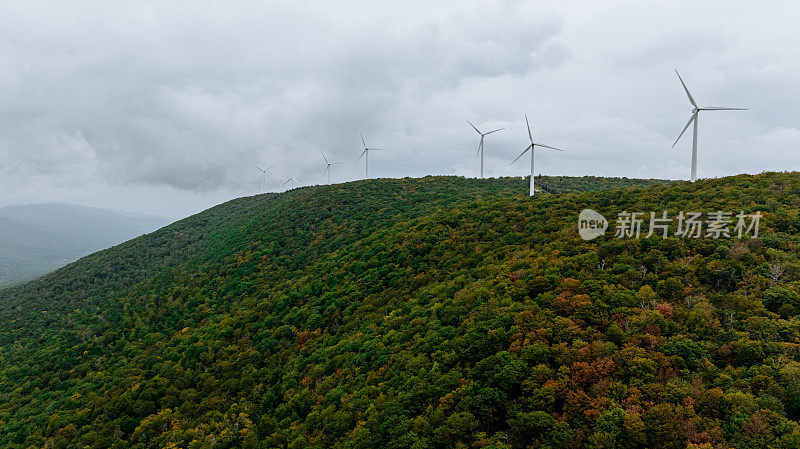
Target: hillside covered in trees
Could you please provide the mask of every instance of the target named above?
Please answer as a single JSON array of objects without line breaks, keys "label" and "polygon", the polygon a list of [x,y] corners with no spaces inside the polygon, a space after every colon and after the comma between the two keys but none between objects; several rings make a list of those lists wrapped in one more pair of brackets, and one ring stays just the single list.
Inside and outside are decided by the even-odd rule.
[{"label": "hillside covered in trees", "polygon": [[[364,181],[236,199],[126,243],[92,255],[30,283],[0,291],[0,446],[12,448],[508,448],[800,448],[800,275],[800,176],[796,173],[766,173],[686,183],[594,178],[545,178],[542,187],[557,193],[526,197],[526,180],[440,177]],[[757,238],[614,238],[612,232],[588,242],[578,236],[578,213],[587,207],[612,219],[622,211],[725,211],[763,214]]]}]

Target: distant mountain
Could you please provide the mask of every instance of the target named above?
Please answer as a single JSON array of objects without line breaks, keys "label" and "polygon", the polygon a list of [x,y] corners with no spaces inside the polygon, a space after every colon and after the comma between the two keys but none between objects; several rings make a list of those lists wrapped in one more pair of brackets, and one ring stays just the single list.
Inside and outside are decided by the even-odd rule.
[{"label": "distant mountain", "polygon": [[0,208],[0,286],[12,284],[31,279],[54,270],[91,253],[110,247],[143,234],[151,232],[169,223],[168,219],[161,217],[113,211],[69,204],[36,204]]}]

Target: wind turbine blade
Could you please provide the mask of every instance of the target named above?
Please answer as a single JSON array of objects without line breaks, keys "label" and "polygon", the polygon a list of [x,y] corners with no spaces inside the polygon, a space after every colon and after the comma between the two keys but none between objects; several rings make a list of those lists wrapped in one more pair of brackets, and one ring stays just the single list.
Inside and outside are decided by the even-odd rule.
[{"label": "wind turbine blade", "polygon": [[325,161],[325,162],[329,164],[329,162],[325,156],[324,153],[320,152],[323,157]]},{"label": "wind turbine blade", "polygon": [[690,101],[695,108],[698,108],[697,104],[688,89],[677,70],[675,70],[675,71],[678,76],[680,81],[683,86]]},{"label": "wind turbine blade", "polygon": [[519,159],[524,155],[525,155],[527,151],[531,149],[532,145],[529,145],[521,154],[510,163],[510,165],[512,165]]},{"label": "wind turbine blade", "polygon": [[481,151],[483,147],[484,140],[484,136],[482,135],[480,140],[479,142],[478,149],[476,155],[480,155]]},{"label": "wind turbine blade", "polygon": [[323,176],[327,173],[330,168],[331,165],[329,163],[324,170],[323,172]]},{"label": "wind turbine blade", "polygon": [[332,162],[331,165],[336,165],[345,163],[343,161],[339,161],[337,162]]},{"label": "wind turbine blade", "polygon": [[467,123],[469,123],[475,131],[479,134],[483,135],[472,123],[467,120]]},{"label": "wind turbine blade", "polygon": [[362,152],[360,156],[357,160],[357,162],[360,161],[363,156],[367,153],[368,149],[365,148]]},{"label": "wind turbine blade", "polygon": [[503,130],[506,128],[501,128],[499,129],[495,129],[497,130],[490,131],[484,134],[484,136],[501,130]]},{"label": "wind turbine blade", "polygon": [[257,166],[253,164],[250,164],[259,170],[263,172],[266,171]]},{"label": "wind turbine blade", "polygon": [[263,171],[268,171],[276,166],[278,164],[273,164],[266,169]]},{"label": "wind turbine blade", "polygon": [[530,142],[533,143],[532,135],[527,115],[525,115],[527,129],[529,136]]},{"label": "wind turbine blade", "polygon": [[673,145],[672,148],[674,148],[677,143],[688,128],[696,118],[696,117],[698,113],[694,112],[691,116],[689,120],[676,140]]},{"label": "wind turbine blade", "polygon": [[704,110],[713,111],[718,110],[750,110],[746,108],[739,108],[721,107],[704,107],[699,109]]},{"label": "wind turbine blade", "polygon": [[287,181],[282,184],[285,185],[294,180],[291,178],[290,178],[286,180]]},{"label": "wind turbine blade", "polygon": [[376,148],[369,148],[366,150],[373,151],[382,151],[382,149]]},{"label": "wind turbine blade", "polygon": [[365,150],[367,146],[366,145],[365,140],[363,134],[364,133],[360,133],[363,145],[365,148]]},{"label": "wind turbine blade", "polygon": [[535,145],[537,146],[546,148],[558,151],[562,151],[563,152],[564,150],[554,147],[546,145],[536,143]]}]

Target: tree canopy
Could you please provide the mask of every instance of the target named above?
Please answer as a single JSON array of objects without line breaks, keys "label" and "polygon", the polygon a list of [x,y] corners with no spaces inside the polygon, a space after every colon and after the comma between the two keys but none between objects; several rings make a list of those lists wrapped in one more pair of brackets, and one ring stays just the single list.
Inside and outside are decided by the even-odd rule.
[{"label": "tree canopy", "polygon": [[[528,198],[525,180],[442,177],[367,181],[307,188],[234,200],[134,240],[83,259],[37,281],[0,291],[0,445],[4,447],[101,448],[374,448],[787,448],[800,446],[800,260],[796,246],[800,240],[800,179],[796,173],[768,173],[690,182],[590,178],[544,178],[550,193]],[[591,208],[611,218],[619,211],[760,211],[763,216],[758,238],[720,239],[643,238],[582,240],[577,233],[578,211]]]}]

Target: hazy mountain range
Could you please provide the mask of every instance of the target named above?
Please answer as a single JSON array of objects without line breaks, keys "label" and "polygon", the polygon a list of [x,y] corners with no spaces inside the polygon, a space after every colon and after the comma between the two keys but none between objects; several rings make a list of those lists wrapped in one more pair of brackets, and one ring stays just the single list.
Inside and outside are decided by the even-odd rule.
[{"label": "hazy mountain range", "polygon": [[153,231],[171,222],[167,218],[100,209],[76,205],[55,203],[12,206],[0,208],[0,285],[8,285],[36,277],[63,266],[84,256],[120,243],[140,235]]}]

